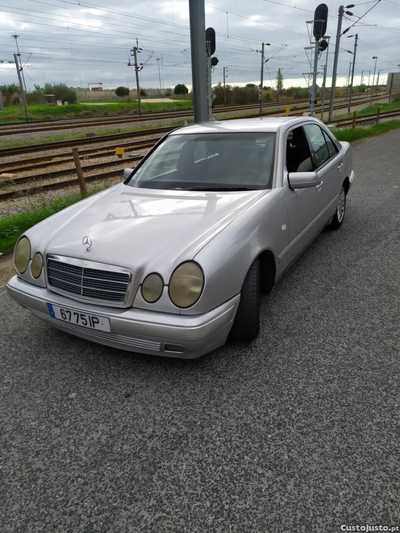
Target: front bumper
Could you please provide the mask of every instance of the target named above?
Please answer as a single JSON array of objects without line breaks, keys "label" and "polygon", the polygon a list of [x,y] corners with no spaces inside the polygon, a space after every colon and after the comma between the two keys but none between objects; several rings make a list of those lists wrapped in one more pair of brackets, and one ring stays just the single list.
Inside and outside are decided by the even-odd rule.
[{"label": "front bumper", "polygon": [[[57,328],[82,338],[112,347],[129,351],[147,354],[188,359],[196,358],[217,348],[225,343],[233,322],[240,299],[238,295],[206,314],[194,316],[168,314],[131,308],[121,309],[90,305],[81,302],[77,302],[51,292],[44,288],[34,286],[14,276],[9,282],[7,286],[8,293],[17,303],[31,311],[36,316]],[[70,309],[109,318],[111,329],[111,333],[91,329],[68,323],[50,316],[47,303],[63,306]],[[180,347],[183,351],[170,350],[168,345]]]}]

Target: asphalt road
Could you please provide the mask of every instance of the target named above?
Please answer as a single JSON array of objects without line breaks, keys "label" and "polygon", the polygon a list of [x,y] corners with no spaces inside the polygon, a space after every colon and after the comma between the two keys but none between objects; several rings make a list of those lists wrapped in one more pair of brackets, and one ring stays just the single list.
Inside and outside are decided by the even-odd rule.
[{"label": "asphalt road", "polygon": [[120,352],[69,336],[42,323],[12,302],[3,289],[0,293],[1,338],[0,345],[0,532],[63,532],[171,532],[328,533],[341,531],[340,525],[400,525],[399,375],[400,335],[400,129],[354,147],[356,180],[348,200],[347,220],[338,232],[322,234],[277,285],[272,295],[262,300],[262,333],[256,341],[247,345],[232,343],[196,361],[169,360]]}]

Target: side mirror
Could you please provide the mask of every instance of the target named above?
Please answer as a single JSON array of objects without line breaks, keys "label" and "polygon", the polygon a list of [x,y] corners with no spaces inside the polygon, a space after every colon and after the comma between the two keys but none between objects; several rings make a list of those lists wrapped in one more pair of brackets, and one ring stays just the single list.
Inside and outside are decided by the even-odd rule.
[{"label": "side mirror", "polygon": [[298,189],[309,188],[317,186],[318,182],[318,178],[317,174],[314,170],[313,172],[294,172],[288,173],[288,179],[290,187],[294,190]]},{"label": "side mirror", "polygon": [[135,168],[125,168],[123,172],[123,176],[124,180],[128,179],[132,173],[134,169]]}]

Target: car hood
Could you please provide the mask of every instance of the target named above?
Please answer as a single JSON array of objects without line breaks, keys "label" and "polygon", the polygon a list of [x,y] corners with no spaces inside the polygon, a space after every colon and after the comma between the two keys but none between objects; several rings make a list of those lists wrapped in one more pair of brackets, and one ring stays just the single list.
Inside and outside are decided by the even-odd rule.
[{"label": "car hood", "polygon": [[[82,209],[76,211],[48,236],[45,252],[133,268],[147,271],[158,270],[169,270],[184,260],[191,259],[211,239],[268,191],[248,191],[208,192],[138,189],[121,184],[95,198]],[[86,236],[90,237],[92,244],[89,252],[81,241]]]}]

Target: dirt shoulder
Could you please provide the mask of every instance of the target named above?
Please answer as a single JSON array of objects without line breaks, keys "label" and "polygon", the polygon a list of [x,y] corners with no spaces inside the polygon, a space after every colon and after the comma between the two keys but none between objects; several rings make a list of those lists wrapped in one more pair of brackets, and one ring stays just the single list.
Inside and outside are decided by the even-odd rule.
[{"label": "dirt shoulder", "polygon": [[8,254],[0,257],[0,288],[4,287],[7,283],[10,278],[16,273],[13,266],[13,258],[12,254]]}]

